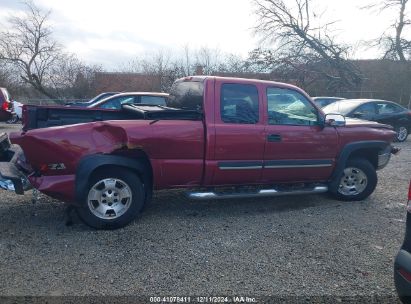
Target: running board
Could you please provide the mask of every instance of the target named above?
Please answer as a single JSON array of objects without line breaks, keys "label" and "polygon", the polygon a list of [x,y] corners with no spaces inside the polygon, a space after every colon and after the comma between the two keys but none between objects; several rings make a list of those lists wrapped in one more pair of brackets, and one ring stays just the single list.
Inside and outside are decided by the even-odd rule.
[{"label": "running board", "polygon": [[311,188],[305,188],[293,190],[285,190],[267,189],[263,189],[256,192],[231,192],[227,193],[207,192],[186,192],[188,198],[196,200],[219,199],[245,198],[264,197],[276,196],[289,195],[312,194],[319,193],[323,193],[328,191],[328,188],[325,184],[320,186],[316,186]]}]

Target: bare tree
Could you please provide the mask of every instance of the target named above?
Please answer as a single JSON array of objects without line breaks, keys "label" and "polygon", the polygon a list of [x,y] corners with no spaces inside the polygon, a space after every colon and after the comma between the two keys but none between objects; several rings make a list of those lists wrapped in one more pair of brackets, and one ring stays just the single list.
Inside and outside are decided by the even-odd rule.
[{"label": "bare tree", "polygon": [[307,77],[313,81],[319,78],[325,79],[329,89],[353,88],[361,84],[361,73],[348,59],[348,47],[337,42],[330,29],[334,22],[330,22],[322,25],[315,24],[312,19],[314,15],[310,8],[310,0],[296,0],[292,1],[278,0],[254,0],[256,8],[255,12],[258,18],[258,22],[254,32],[263,37],[263,42],[274,43],[276,49],[258,49],[251,53],[250,59],[255,62],[264,63],[272,69],[274,68],[294,71],[300,81],[305,82]]},{"label": "bare tree", "polygon": [[203,73],[206,75],[210,75],[217,71],[219,65],[223,60],[224,55],[222,53],[219,49],[213,49],[206,47],[202,47],[196,51],[194,55],[195,57],[195,66],[201,66],[203,69]]},{"label": "bare tree", "polygon": [[406,62],[406,54],[411,52],[411,41],[406,39],[403,37],[404,29],[411,24],[411,21],[406,14],[406,10],[409,0],[384,0],[379,3],[367,5],[363,8],[373,10],[377,9],[378,12],[389,10],[395,10],[397,14],[395,22],[389,27],[395,30],[395,34],[388,34],[384,33],[376,42],[376,45],[383,47],[384,51],[383,59],[394,59]]},{"label": "bare tree", "polygon": [[94,77],[96,72],[100,72],[102,70],[101,66],[90,66],[85,64],[81,61],[73,54],[61,53],[55,62],[50,68],[49,74],[52,76],[48,78],[47,83],[49,90],[57,97],[62,99],[67,98],[79,98],[83,99],[93,94]]},{"label": "bare tree", "polygon": [[60,53],[60,47],[57,42],[52,39],[52,31],[47,22],[50,12],[42,12],[31,0],[24,3],[27,11],[22,15],[10,17],[8,21],[9,25],[9,30],[5,30],[0,33],[0,60],[6,61],[18,68],[21,77],[24,82],[31,85],[37,90],[50,98],[54,97],[46,88],[45,81],[48,76],[49,70],[58,58]]},{"label": "bare tree", "polygon": [[220,50],[206,47],[202,47],[198,49],[191,49],[186,45],[180,51],[172,50],[161,50],[155,53],[147,54],[128,63],[124,64],[119,71],[123,73],[139,73],[151,76],[158,79],[159,85],[154,88],[155,90],[168,91],[175,80],[175,79],[196,74],[198,66],[202,68],[202,74],[207,75],[215,75],[221,73],[235,73],[250,72],[249,66],[241,57],[231,54],[224,53]]}]

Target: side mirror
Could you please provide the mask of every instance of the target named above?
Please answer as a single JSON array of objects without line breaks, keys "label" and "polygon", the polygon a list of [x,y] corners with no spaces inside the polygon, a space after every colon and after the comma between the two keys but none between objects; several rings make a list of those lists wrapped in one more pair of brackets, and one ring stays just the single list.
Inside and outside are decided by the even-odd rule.
[{"label": "side mirror", "polygon": [[362,118],[364,116],[363,113],[357,112],[355,113],[353,113],[353,117],[356,118]]},{"label": "side mirror", "polygon": [[344,126],[346,125],[346,121],[344,116],[340,114],[326,114],[325,117],[325,125],[338,127],[340,126]]}]

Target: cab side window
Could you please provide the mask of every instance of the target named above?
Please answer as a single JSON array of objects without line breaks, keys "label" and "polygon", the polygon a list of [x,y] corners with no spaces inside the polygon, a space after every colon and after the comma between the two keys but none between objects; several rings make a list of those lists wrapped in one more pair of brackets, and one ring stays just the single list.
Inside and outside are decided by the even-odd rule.
[{"label": "cab side window", "polygon": [[258,91],[256,86],[243,84],[223,84],[221,91],[220,109],[221,115],[221,120],[226,123],[249,124],[256,124],[259,120],[259,114]]},{"label": "cab side window", "polygon": [[273,125],[318,125],[317,111],[307,98],[298,92],[290,89],[276,88],[268,88],[267,90],[268,124]]},{"label": "cab side window", "polygon": [[403,110],[402,108],[396,105],[389,103],[377,103],[377,106],[379,114],[390,114],[402,112]]},{"label": "cab side window", "polygon": [[158,105],[166,106],[166,102],[164,97],[158,96],[141,96],[141,104]]},{"label": "cab side window", "polygon": [[104,109],[117,109],[117,110],[121,109],[122,104],[129,103],[134,103],[134,97],[132,96],[120,96],[122,97],[117,97],[110,100],[104,103],[97,107]]},{"label": "cab side window", "polygon": [[374,104],[372,103],[367,103],[362,105],[355,110],[354,115],[365,115],[363,116],[370,115],[374,115],[376,114],[376,110]]}]

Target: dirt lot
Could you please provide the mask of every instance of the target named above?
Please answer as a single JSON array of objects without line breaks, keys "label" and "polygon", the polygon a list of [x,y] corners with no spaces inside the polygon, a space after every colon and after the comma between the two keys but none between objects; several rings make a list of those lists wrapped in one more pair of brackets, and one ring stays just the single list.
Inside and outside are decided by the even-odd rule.
[{"label": "dirt lot", "polygon": [[[163,296],[224,295],[273,296],[379,296],[395,298],[395,291],[392,277],[393,259],[403,239],[405,212],[404,208],[411,171],[411,138],[406,143],[398,144],[402,149],[400,155],[393,157],[389,165],[379,173],[379,183],[373,195],[366,201],[343,203],[322,195],[197,202],[187,200],[181,191],[165,191],[157,193],[142,217],[124,229],[113,231],[95,231],[85,226],[75,217],[73,226],[64,226],[64,205],[42,195],[38,204],[31,204],[31,195],[19,196],[4,191],[0,191],[0,295],[130,295]],[[0,131],[6,130],[2,125]]]}]

